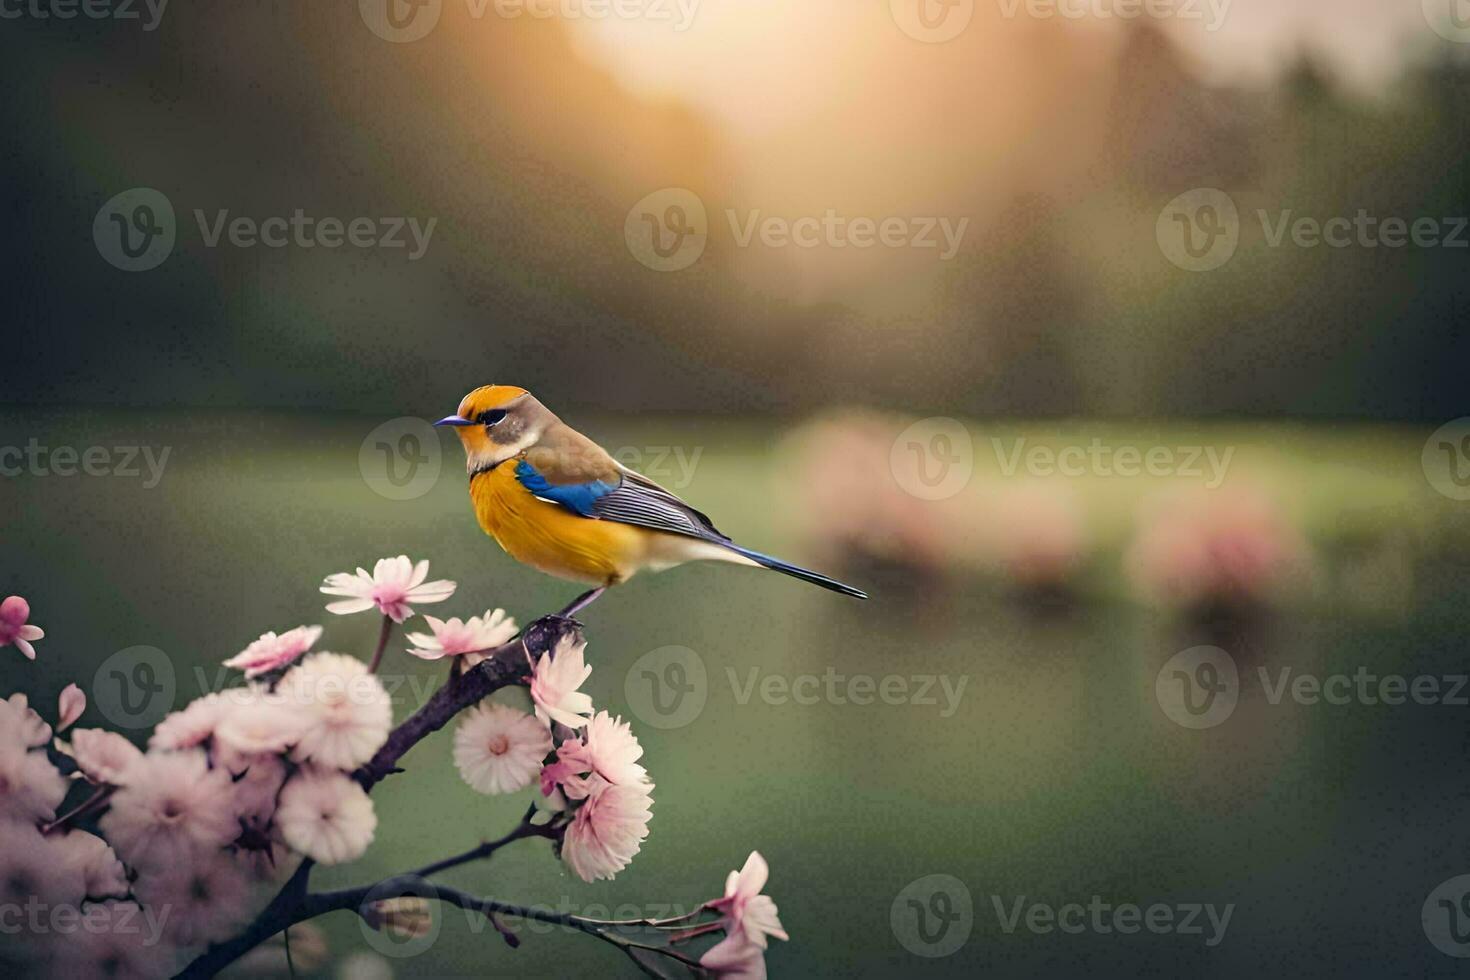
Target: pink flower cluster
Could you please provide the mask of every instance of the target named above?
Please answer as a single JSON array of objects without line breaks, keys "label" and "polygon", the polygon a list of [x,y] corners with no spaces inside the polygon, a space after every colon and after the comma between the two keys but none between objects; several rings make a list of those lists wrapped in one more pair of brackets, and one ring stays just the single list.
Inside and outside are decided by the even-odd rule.
[{"label": "pink flower cluster", "polygon": [[653,784],[638,761],[643,751],[629,725],[603,711],[592,716],[592,698],[578,689],[592,672],[585,660],[585,645],[566,639],[534,663],[529,684],[534,716],[502,704],[484,704],[470,711],[456,732],[454,756],[462,777],[472,788],[485,793],[516,792],[539,778],[541,791],[557,814],[552,825],[558,832],[561,855],[572,871],[585,880],[611,879],[631,862],[649,833]]},{"label": "pink flower cluster", "polygon": [[[191,955],[242,930],[304,856],[328,865],[361,856],[374,837],[376,818],[369,796],[350,775],[386,742],[391,722],[391,703],[382,683],[356,658],[334,653],[308,653],[322,629],[304,626],[281,634],[267,633],[225,664],[245,671],[245,685],[206,694],[164,718],[151,734],[145,751],[120,734],[99,728],[78,728],[61,737],[86,711],[86,696],[73,684],[60,694],[54,728],[18,693],[0,705],[0,901],[23,909],[33,927],[22,931],[19,956],[34,975],[153,977],[172,975]],[[25,600],[13,596],[4,603],[2,636],[19,645],[38,637]]]},{"label": "pink flower cluster", "polygon": [[[53,925],[62,919],[85,928],[24,928],[15,953],[29,976],[167,977],[211,946],[241,934],[303,859],[334,865],[361,857],[375,837],[377,818],[372,801],[354,774],[377,755],[391,737],[392,703],[375,671],[393,626],[413,616],[413,604],[449,599],[454,582],[427,582],[428,563],[399,558],[379,560],[373,573],[329,576],[321,591],[338,598],[326,608],[338,614],[377,610],[386,619],[372,665],[349,655],[314,650],[320,625],[266,633],[223,663],[244,673],[240,685],[203,695],[161,719],[142,748],[117,732],[73,725],[87,712],[87,697],[74,683],[60,693],[53,723],[45,720],[22,693],[0,702],[0,907],[15,905]],[[581,687],[590,674],[584,643],[567,638],[528,666],[530,712],[487,700],[465,710],[453,738],[453,759],[465,782],[481,793],[511,793],[538,784],[552,817],[525,826],[554,841],[565,864],[583,880],[611,879],[631,862],[648,835],[653,787],[629,723],[595,707]],[[730,873],[724,894],[693,913],[717,918],[688,929],[676,942],[723,931],[727,934],[700,962],[711,975],[764,978],[767,937],[786,938],[772,901],[760,893],[768,874],[764,860],[753,852],[742,871]],[[425,617],[430,632],[407,634],[411,656],[452,664],[450,682],[503,647],[525,657],[515,621],[498,608],[467,619]],[[14,595],[0,605],[0,638],[34,658],[29,604]]]}]

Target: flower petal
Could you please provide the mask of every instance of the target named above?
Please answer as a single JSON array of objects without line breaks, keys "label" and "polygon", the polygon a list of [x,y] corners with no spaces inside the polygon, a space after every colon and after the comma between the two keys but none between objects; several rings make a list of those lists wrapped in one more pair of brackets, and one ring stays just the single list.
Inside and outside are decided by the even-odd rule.
[{"label": "flower petal", "polygon": [[325,607],[328,612],[340,615],[350,614],[370,610],[376,604],[370,599],[353,598],[330,603]]}]

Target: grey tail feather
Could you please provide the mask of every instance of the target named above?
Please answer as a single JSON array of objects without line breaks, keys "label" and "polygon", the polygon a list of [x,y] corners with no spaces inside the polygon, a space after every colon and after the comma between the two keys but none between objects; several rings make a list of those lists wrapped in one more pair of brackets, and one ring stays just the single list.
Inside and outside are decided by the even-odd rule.
[{"label": "grey tail feather", "polygon": [[785,562],[781,560],[734,544],[727,541],[717,542],[741,555],[752,560],[765,567],[842,594],[866,600],[869,596],[863,591],[816,572]]}]

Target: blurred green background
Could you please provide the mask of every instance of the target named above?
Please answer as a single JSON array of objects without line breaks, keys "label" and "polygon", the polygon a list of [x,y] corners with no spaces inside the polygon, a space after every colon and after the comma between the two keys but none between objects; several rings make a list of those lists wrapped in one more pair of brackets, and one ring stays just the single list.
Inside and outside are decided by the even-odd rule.
[{"label": "blurred green background", "polygon": [[[452,880],[507,900],[619,915],[703,902],[758,847],[793,942],[772,944],[771,976],[1450,975],[1459,964],[1426,940],[1419,910],[1437,884],[1465,871],[1464,707],[1269,703],[1255,670],[1446,676],[1465,670],[1470,423],[1464,415],[1470,285],[1462,248],[1273,245],[1256,216],[1436,218],[1447,235],[1470,209],[1470,53],[1450,3],[1236,0],[1219,21],[1034,17],[1028,5],[986,4],[946,43],[924,43],[902,2],[703,0],[686,30],[648,19],[475,16],[476,5],[430,2],[433,30],[400,44],[370,26],[382,2],[170,4],[158,24],[20,13],[0,26],[0,77],[6,82],[4,380],[0,393],[0,594],[24,594],[47,635],[35,665],[0,650],[0,687],[45,702],[130,646],[158,647],[173,665],[178,706],[220,678],[215,666],[264,631],[324,621],[325,648],[368,654],[377,622],[324,614],[321,577],[405,552],[461,586],[435,614],[471,615],[499,605],[525,623],[578,591],[513,564],[473,524],[456,444],[426,426],[480,383],[521,384],[619,456],[689,498],[738,541],[853,581],[874,595],[859,604],[775,575],[704,565],[632,581],[586,613],[594,699],[632,718],[657,788],[650,840],[616,882],[585,886],[530,842]],[[376,795],[380,836],[363,861],[318,876],[345,885],[400,871],[506,831],[527,800],[480,798],[459,781],[442,734]],[[589,939],[526,928],[518,951],[453,912],[427,952],[389,964],[400,977],[622,975],[627,960]],[[1224,943],[1196,936],[1006,933],[991,903],[1087,901],[1235,904]],[[413,216],[436,229],[422,259],[393,249],[207,246],[198,218],[291,216]],[[968,223],[953,259],[917,249],[740,246],[728,218],[823,216],[941,218]],[[939,705],[741,702],[753,676],[939,677],[964,688],[952,714]],[[1228,650],[1244,678],[1234,715],[1204,732],[1175,725],[1154,693],[1169,659],[1202,643]],[[156,269],[124,272],[107,257],[108,202],[131,188],[152,188],[173,209],[174,248]],[[687,269],[657,272],[634,235],[643,201],[684,188],[706,209],[706,250]],[[904,943],[905,889],[932,874],[956,878],[974,904],[969,941],[946,957]],[[1173,202],[1200,188],[1226,193],[1240,216],[1229,262],[1189,272],[1165,232]],[[1211,449],[1222,473],[1119,476],[1093,462],[1073,477],[1009,459],[1100,444],[1108,450]],[[645,658],[668,652],[705,666],[705,707],[677,729],[638,715]],[[54,447],[168,450],[160,477],[62,475]],[[350,915],[324,920],[331,956],[310,974],[333,975],[364,938]],[[404,715],[438,670],[398,655]],[[46,462],[6,469],[34,444]]]}]

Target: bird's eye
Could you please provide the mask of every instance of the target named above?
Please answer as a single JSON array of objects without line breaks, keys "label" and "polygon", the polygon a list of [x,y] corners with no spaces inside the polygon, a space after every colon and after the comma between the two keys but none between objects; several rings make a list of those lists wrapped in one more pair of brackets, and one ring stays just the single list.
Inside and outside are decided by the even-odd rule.
[{"label": "bird's eye", "polygon": [[505,418],[507,414],[506,410],[500,409],[492,409],[481,412],[477,417],[477,422],[483,426],[490,427],[496,424]]}]

